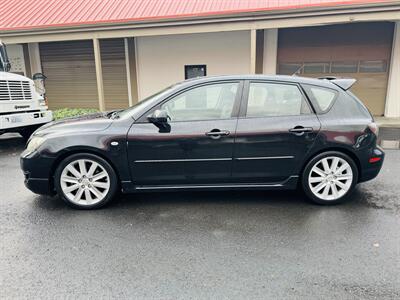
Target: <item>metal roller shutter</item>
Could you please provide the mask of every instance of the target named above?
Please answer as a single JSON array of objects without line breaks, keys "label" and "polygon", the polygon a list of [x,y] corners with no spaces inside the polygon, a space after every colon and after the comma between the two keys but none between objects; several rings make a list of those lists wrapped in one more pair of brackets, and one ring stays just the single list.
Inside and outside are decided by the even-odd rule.
[{"label": "metal roller shutter", "polygon": [[352,90],[366,105],[374,115],[383,115],[384,111],[393,33],[393,24],[388,22],[381,22],[377,23],[364,23],[288,29],[279,30],[278,59],[278,74],[292,74],[296,68],[302,67],[299,75],[311,77],[332,76],[350,77],[357,79],[357,83],[353,86]]},{"label": "metal roller shutter", "polygon": [[105,39],[100,41],[100,45],[102,61],[103,80],[104,88],[106,110],[126,108],[129,106],[127,83],[126,67],[125,60],[125,48],[123,39]]},{"label": "metal roller shutter", "polygon": [[43,73],[47,76],[46,85],[46,91],[50,109],[65,108],[99,108],[98,100],[93,45],[91,40],[85,41],[54,42],[44,43],[40,43],[40,51]]}]

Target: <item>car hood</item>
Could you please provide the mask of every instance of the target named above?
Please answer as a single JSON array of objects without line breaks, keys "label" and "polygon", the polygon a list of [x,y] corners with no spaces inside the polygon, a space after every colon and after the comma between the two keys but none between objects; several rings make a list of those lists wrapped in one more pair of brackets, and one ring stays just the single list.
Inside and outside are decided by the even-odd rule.
[{"label": "car hood", "polygon": [[44,125],[34,132],[34,136],[41,136],[53,133],[57,133],[66,134],[73,132],[86,132],[101,131],[106,129],[112,124],[113,120],[108,117],[107,113],[96,113],[77,117],[67,118],[56,121],[53,121]]}]

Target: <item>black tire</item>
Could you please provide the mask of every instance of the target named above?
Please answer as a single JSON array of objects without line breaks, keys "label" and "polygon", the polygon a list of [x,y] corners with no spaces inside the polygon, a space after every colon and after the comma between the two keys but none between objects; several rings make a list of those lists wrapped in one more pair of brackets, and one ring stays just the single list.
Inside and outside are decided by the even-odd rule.
[{"label": "black tire", "polygon": [[[60,198],[64,201],[70,206],[76,209],[88,210],[92,209],[96,209],[104,206],[112,200],[116,193],[118,189],[118,178],[113,168],[107,161],[100,157],[96,155],[87,153],[78,153],[70,156],[61,161],[56,170],[54,174],[54,184],[56,191]],[[102,166],[108,174],[110,181],[110,186],[108,191],[104,198],[99,202],[92,205],[87,204],[83,205],[71,202],[64,193],[61,186],[60,178],[64,168],[72,162],[81,159],[85,159],[94,161]]]},{"label": "black tire", "polygon": [[[355,162],[347,155],[341,152],[335,151],[327,151],[317,155],[308,162],[303,171],[301,181],[302,188],[306,195],[312,202],[323,205],[332,205],[345,202],[349,197],[353,191],[358,181],[358,169]],[[311,170],[315,164],[321,160],[327,157],[338,157],[346,161],[350,165],[352,173],[353,178],[350,187],[345,194],[334,200],[326,200],[319,197],[311,190],[309,183],[309,177]]]}]

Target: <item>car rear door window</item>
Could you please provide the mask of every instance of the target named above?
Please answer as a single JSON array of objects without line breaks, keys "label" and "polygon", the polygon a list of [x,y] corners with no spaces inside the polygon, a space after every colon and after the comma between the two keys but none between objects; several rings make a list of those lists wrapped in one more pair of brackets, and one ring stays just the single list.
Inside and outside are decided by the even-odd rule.
[{"label": "car rear door window", "polygon": [[256,117],[279,116],[292,116],[312,113],[298,86],[298,85],[261,82],[250,82],[246,115],[246,117]]},{"label": "car rear door window", "polygon": [[231,82],[227,83],[219,83],[202,86],[191,89],[182,93],[168,101],[161,106],[161,110],[166,110],[172,121],[185,121],[208,120],[226,119],[231,118],[235,104],[236,96],[239,84],[238,82]]}]

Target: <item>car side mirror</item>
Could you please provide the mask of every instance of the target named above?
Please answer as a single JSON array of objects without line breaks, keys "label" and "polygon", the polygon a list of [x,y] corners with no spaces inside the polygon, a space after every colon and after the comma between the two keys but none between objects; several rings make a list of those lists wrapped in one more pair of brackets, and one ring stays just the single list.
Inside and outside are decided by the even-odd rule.
[{"label": "car side mirror", "polygon": [[163,125],[167,123],[168,123],[168,119],[170,118],[165,110],[155,110],[152,114],[147,117],[148,121],[154,124],[159,125]]}]

